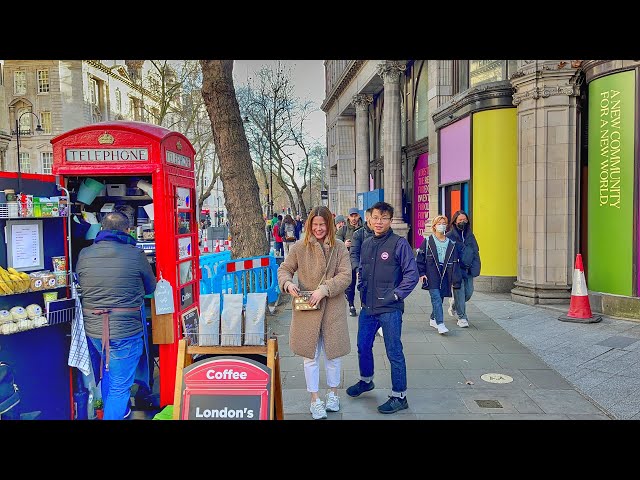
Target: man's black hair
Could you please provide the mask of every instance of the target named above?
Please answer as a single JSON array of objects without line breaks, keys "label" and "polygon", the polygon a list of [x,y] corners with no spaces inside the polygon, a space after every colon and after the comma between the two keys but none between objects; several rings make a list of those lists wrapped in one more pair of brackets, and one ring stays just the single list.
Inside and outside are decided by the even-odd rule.
[{"label": "man's black hair", "polygon": [[102,230],[116,230],[120,231],[125,232],[129,229],[129,219],[126,215],[121,212],[108,212],[103,218],[101,222]]},{"label": "man's black hair", "polygon": [[375,203],[372,207],[372,213],[374,209],[377,209],[382,213],[388,212],[391,218],[393,218],[394,210],[394,209],[389,203],[382,201]]}]

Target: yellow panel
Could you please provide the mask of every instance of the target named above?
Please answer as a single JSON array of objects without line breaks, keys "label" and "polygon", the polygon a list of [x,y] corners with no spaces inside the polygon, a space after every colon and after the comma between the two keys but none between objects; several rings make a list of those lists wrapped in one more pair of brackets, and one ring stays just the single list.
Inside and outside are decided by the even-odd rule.
[{"label": "yellow panel", "polygon": [[471,224],[480,248],[481,266],[481,276],[517,276],[517,108],[504,108],[480,112],[473,115],[472,156],[473,165],[472,184],[472,200],[473,204]]}]

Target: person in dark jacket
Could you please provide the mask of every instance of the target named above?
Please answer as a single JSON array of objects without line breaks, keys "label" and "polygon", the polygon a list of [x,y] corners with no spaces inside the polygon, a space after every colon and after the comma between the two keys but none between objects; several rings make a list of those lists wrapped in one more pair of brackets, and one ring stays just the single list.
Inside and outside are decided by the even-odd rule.
[{"label": "person in dark jacket", "polygon": [[457,249],[454,241],[448,238],[445,234],[448,224],[448,218],[442,214],[433,218],[432,227],[433,234],[424,239],[418,250],[416,261],[423,284],[422,288],[428,290],[431,298],[432,308],[432,317],[429,324],[438,330],[439,335],[449,331],[444,323],[443,306],[442,307],[443,298],[451,296],[451,288],[460,289],[461,275]]},{"label": "person in dark jacket", "polygon": [[[344,226],[336,231],[336,237],[344,242],[348,250],[351,250],[353,235],[362,228],[363,224],[358,209],[352,206],[349,210],[347,223]],[[358,315],[354,305],[356,281],[356,270],[352,269],[352,282],[346,290],[345,293],[349,306],[350,315],[354,317]]]},{"label": "person in dark jacket", "polygon": [[85,331],[90,348],[95,348],[101,359],[101,366],[95,374],[97,383],[100,377],[105,420],[123,419],[128,410],[130,394],[137,368],[142,359],[145,346],[146,320],[142,315],[145,295],[153,293],[156,287],[156,278],[143,250],[136,247],[136,241],[129,233],[129,218],[121,212],[112,212],[105,215],[101,223],[101,230],[97,235],[93,245],[86,247],[80,252],[76,270],[81,291],[81,300]]},{"label": "person in dark jacket", "polygon": [[414,290],[418,280],[418,271],[411,247],[406,239],[394,233],[391,226],[394,210],[392,206],[385,202],[377,202],[372,207],[371,223],[374,235],[367,238],[362,242],[358,272],[358,286],[362,307],[359,315],[357,341],[360,380],[345,391],[349,396],[356,397],[373,389],[374,364],[373,347],[376,331],[382,326],[386,353],[391,366],[391,395],[387,401],[378,407],[379,413],[390,414],[409,407],[406,395],[407,386],[406,365],[401,339],[404,299]]},{"label": "person in dark jacket", "polygon": [[460,327],[468,327],[468,317],[466,313],[466,304],[470,299],[474,290],[474,285],[473,278],[479,276],[481,268],[481,263],[479,253],[479,247],[474,234],[472,233],[467,213],[463,210],[459,210],[452,215],[451,228],[447,235],[451,239],[456,242],[456,246],[458,250],[460,266],[462,276],[461,289],[453,289],[453,297],[449,299],[450,304],[448,310],[449,316],[455,316],[458,318],[457,325]]}]

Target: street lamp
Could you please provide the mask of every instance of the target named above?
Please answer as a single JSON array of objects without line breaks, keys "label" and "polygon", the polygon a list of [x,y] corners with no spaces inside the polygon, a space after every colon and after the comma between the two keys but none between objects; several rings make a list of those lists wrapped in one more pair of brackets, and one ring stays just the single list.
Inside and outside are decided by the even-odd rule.
[{"label": "street lamp", "polygon": [[269,123],[268,122],[269,159],[269,172],[270,176],[269,195],[268,199],[269,205],[269,212],[268,219],[272,218],[273,214],[273,187],[272,164],[272,149],[271,126],[271,109],[268,109]]},{"label": "street lamp", "polygon": [[36,117],[37,123],[35,131],[39,133],[45,132],[44,131],[41,125],[40,118],[36,114],[29,110],[24,112],[17,117],[15,121],[16,123],[17,161],[18,187],[19,192],[21,193],[22,189],[21,164],[20,153],[20,129],[19,127],[21,118],[26,114],[30,114]]}]

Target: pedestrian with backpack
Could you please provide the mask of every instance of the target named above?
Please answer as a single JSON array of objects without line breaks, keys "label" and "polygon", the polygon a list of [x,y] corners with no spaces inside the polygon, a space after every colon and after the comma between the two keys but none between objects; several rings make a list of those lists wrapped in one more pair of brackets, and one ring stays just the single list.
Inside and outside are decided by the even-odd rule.
[{"label": "pedestrian with backpack", "polygon": [[296,233],[296,222],[290,214],[286,214],[282,222],[282,236],[283,244],[284,258],[286,258],[288,254],[291,245],[297,240]]}]

